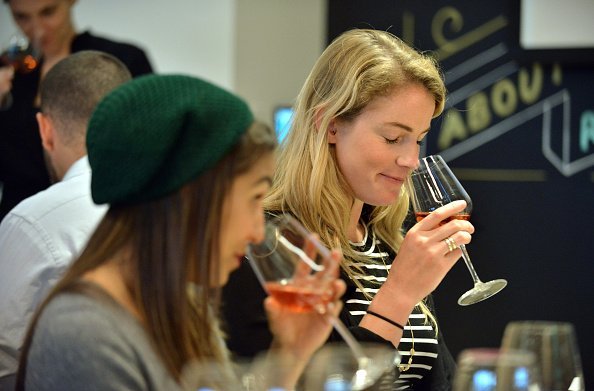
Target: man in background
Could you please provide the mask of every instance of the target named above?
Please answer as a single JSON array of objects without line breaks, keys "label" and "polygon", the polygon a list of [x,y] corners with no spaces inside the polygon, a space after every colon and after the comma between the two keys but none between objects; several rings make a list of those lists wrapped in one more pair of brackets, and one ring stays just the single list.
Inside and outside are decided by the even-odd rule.
[{"label": "man in background", "polygon": [[86,154],[86,131],[92,112],[103,97],[114,88],[131,79],[131,74],[123,63],[109,54],[96,51],[81,51],[67,57],[55,65],[48,73],[40,88],[41,110],[36,116],[43,147],[48,161],[60,181],[48,188],[24,200],[8,213],[0,225],[0,390],[12,389],[18,362],[19,352],[30,317],[54,284],[58,281],[69,265],[78,255],[107,210],[107,206],[98,206],[93,203],[90,192],[91,171]]},{"label": "man in background", "polygon": [[108,53],[116,57],[126,65],[134,77],[152,72],[152,68],[144,51],[135,45],[123,42],[118,42],[86,32],[77,32],[73,15],[73,10],[77,0],[3,0],[7,5],[18,28],[41,56],[36,67],[28,73],[8,66],[0,67],[0,182],[3,188],[0,204],[0,220],[20,201],[48,187],[56,179],[44,160],[35,115],[39,108],[39,87],[48,71],[58,62],[70,54],[85,50],[96,50]]}]

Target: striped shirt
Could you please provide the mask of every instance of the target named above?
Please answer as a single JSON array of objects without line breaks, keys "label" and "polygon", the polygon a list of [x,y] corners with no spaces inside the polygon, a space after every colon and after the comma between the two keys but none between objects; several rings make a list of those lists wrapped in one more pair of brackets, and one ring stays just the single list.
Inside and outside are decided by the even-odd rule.
[{"label": "striped shirt", "polygon": [[[383,245],[373,230],[365,227],[365,237],[361,243],[351,243],[355,252],[368,258],[370,262],[355,264],[364,271],[364,275],[357,278],[364,288],[365,294],[350,281],[346,281],[351,289],[347,289],[345,306],[354,323],[358,324],[365,314],[370,302],[369,296],[373,297],[388,276],[394,256],[387,245]],[[406,365],[411,357],[410,352],[414,342],[414,353],[410,367],[407,371],[402,371],[393,389],[398,390],[413,389],[415,382],[420,380],[432,369],[437,357],[437,338],[432,324],[418,307],[415,307],[409,318],[404,330],[398,349],[402,359],[402,364]]]}]

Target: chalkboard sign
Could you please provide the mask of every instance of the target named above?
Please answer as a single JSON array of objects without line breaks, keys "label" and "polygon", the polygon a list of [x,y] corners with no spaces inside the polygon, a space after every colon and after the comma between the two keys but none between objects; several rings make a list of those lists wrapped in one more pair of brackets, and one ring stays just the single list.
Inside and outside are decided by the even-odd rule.
[{"label": "chalkboard sign", "polygon": [[594,387],[594,224],[594,66],[564,62],[564,58],[524,57],[517,43],[517,7],[516,3],[430,0],[377,0],[369,2],[353,0],[329,0],[328,19],[328,42],[344,31],[355,27],[388,30],[423,51],[431,51],[441,63],[448,91],[446,110],[433,124],[423,154],[442,154],[460,178],[474,201],[473,223],[477,230],[468,249],[482,279],[506,278],[509,286],[492,299],[467,307],[457,307],[456,298],[471,286],[471,279],[462,262],[456,264],[435,292],[438,314],[446,341],[455,357],[464,347],[499,347],[505,325],[511,320],[538,319],[572,322],[576,327],[586,383]]}]

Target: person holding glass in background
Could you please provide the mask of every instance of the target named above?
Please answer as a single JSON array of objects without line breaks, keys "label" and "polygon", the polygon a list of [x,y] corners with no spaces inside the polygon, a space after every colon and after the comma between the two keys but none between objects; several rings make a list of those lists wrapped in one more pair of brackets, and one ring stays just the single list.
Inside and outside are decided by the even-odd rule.
[{"label": "person holding glass in background", "polygon": [[[23,347],[17,379],[17,390],[182,390],[184,367],[197,361],[229,365],[228,354],[216,319],[217,288],[225,283],[230,272],[238,267],[249,244],[264,239],[263,199],[270,187],[274,169],[276,139],[271,129],[255,121],[246,103],[225,90],[193,77],[177,75],[148,75],[133,80],[114,90],[99,104],[90,121],[87,136],[88,157],[92,169],[91,192],[97,204],[109,203],[110,207],[85,249],[35,314]],[[281,385],[290,390],[316,348],[324,344],[331,331],[331,324],[317,312],[296,312],[274,298],[267,298],[265,304],[274,338],[273,348],[285,365],[286,372]],[[332,282],[329,287],[334,316],[339,311],[345,286],[338,276],[339,252],[334,251],[329,258],[329,268],[319,277]]]},{"label": "person holding glass in background", "polygon": [[[267,213],[292,213],[310,232],[316,232],[323,243],[330,248],[340,247],[344,256],[341,266],[342,277],[347,284],[341,318],[359,340],[392,344],[402,355],[399,377],[392,389],[450,390],[455,362],[446,346],[438,324],[430,295],[462,254],[457,245],[470,243],[474,228],[470,222],[458,220],[443,222],[463,209],[466,202],[454,202],[436,210],[405,233],[403,227],[409,208],[409,195],[405,186],[413,169],[418,165],[420,146],[430,129],[432,119],[443,111],[445,100],[445,86],[437,64],[432,58],[415,50],[389,32],[355,29],[344,33],[333,41],[317,60],[297,99],[291,128],[280,149],[278,165],[272,188],[264,203]],[[252,355],[269,345],[270,337],[259,302],[264,294],[246,263],[232,275],[223,295],[223,308],[228,327],[230,349],[239,355]],[[455,249],[445,242],[446,237],[455,242]],[[250,302],[245,292],[253,292]]]},{"label": "person holding glass in background", "polygon": [[11,12],[15,23],[31,45],[35,46],[40,56],[37,66],[25,73],[15,70],[12,65],[0,66],[0,141],[0,182],[3,188],[2,198],[0,202],[0,220],[20,201],[46,188],[55,180],[50,166],[46,166],[39,136],[35,115],[39,108],[39,85],[49,70],[58,62],[69,54],[83,50],[97,50],[111,54],[123,62],[134,76],[152,72],[152,67],[144,51],[130,44],[117,42],[93,35],[88,32],[77,33],[72,16],[72,9],[77,0],[3,0]]}]

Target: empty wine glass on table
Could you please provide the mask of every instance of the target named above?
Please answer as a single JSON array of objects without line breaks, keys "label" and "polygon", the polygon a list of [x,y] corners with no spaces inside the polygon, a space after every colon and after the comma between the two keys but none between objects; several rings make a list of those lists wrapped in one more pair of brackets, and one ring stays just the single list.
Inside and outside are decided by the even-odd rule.
[{"label": "empty wine glass on table", "polygon": [[[413,207],[417,222],[421,220],[437,208],[457,200],[465,200],[467,204],[465,210],[447,220],[456,219],[469,220],[472,210],[472,200],[441,156],[433,155],[420,159],[419,167],[411,173],[411,184],[412,188],[411,195]],[[480,281],[464,244],[457,245],[448,238],[446,242],[451,251],[457,247],[461,249],[464,261],[474,281],[474,287],[462,295],[458,300],[458,304],[464,306],[476,303],[491,297],[500,291],[507,285],[507,281],[503,279],[498,279],[486,282]]]},{"label": "empty wine glass on table", "polygon": [[329,278],[325,273],[327,262],[331,259],[330,251],[324,246],[293,217],[289,215],[282,214],[268,219],[265,228],[265,238],[262,242],[248,246],[248,260],[260,282],[268,294],[297,311],[316,311],[327,318],[349,346],[351,354],[356,358],[357,368],[350,382],[351,390],[362,390],[372,385],[388,371],[395,370],[400,361],[400,357],[396,349],[391,349],[391,358],[386,361],[385,352],[380,357],[368,354],[343,323],[329,311],[333,294],[330,286],[335,277]]},{"label": "empty wine glass on table", "polygon": [[502,349],[519,349],[534,352],[542,377],[544,391],[562,390],[577,391],[585,391],[584,379],[575,331],[572,324],[564,322],[540,321],[515,321],[510,323],[505,327],[502,343]]},{"label": "empty wine glass on table", "polygon": [[[302,389],[307,390],[342,391],[348,391],[352,390],[352,380],[359,369],[358,363],[356,359],[350,352],[348,346],[338,343],[329,343],[324,346],[314,355],[303,376]],[[382,344],[367,343],[363,343],[362,346],[366,355],[373,358],[378,363],[380,367],[389,367],[393,366],[394,355],[393,354],[394,349]],[[393,390],[397,372],[395,371],[386,371],[373,385],[370,389],[376,390]]]},{"label": "empty wine glass on table", "polygon": [[488,348],[471,348],[462,351],[458,357],[457,368],[453,382],[453,391],[541,391],[541,379],[534,353],[520,350],[507,350]]}]

